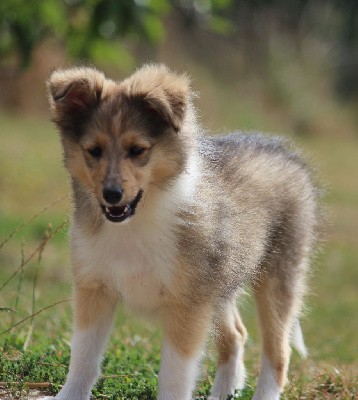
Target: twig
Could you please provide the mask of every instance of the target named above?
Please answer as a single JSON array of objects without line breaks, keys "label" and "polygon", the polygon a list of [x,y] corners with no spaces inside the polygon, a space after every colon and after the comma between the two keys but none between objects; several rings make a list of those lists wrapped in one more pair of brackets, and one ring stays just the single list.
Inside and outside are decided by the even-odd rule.
[{"label": "twig", "polygon": [[106,375],[102,375],[101,374],[100,379],[111,379],[127,377],[132,376],[136,376],[139,374],[137,373],[131,373],[127,374],[116,374]]},{"label": "twig", "polygon": [[68,224],[68,220],[66,219],[63,223],[56,228],[50,235],[45,236],[41,243],[39,245],[27,259],[22,262],[21,263],[20,267],[16,270],[14,272],[3,284],[0,288],[0,291],[18,274],[34,257],[38,252],[42,252],[48,241],[58,234],[62,229],[64,226]]},{"label": "twig", "polygon": [[[44,247],[39,251],[38,256],[37,263],[34,277],[33,281],[32,300],[32,307],[31,311],[32,315],[35,313],[36,293],[36,289],[37,283],[40,264],[42,258],[43,250],[44,252]],[[26,351],[29,344],[30,343],[34,328],[34,316],[31,320],[30,325],[26,339],[23,347],[24,351]],[[45,234],[45,237],[49,236],[51,232],[51,226],[49,223],[48,229]],[[12,321],[13,325],[14,321]]]},{"label": "twig", "polygon": [[[30,389],[44,389],[49,388],[53,385],[49,382],[21,382],[16,381],[12,382],[0,382],[0,387],[5,388],[9,386],[22,385]],[[112,375],[103,375],[99,378],[103,379],[106,379],[117,378],[135,375],[136,374],[116,374]],[[46,364],[44,363],[38,363],[41,364]]]},{"label": "twig", "polygon": [[33,318],[34,317],[44,311],[63,303],[67,302],[71,300],[70,298],[66,299],[65,299],[52,304],[41,309],[35,313],[32,314],[19,321],[0,333],[0,336],[5,334],[12,330],[14,328],[26,321]]},{"label": "twig", "polygon": [[51,386],[52,386],[50,382],[0,382],[0,387],[5,388],[9,386],[16,385],[22,385],[30,389],[44,389],[51,388]]},{"label": "twig", "polygon": [[[16,293],[15,305],[14,308],[16,312],[17,312],[20,299],[22,285],[23,271],[23,267],[20,271],[19,276],[18,285]],[[25,259],[24,244],[23,240],[21,238],[21,265],[23,265]],[[13,314],[11,320],[11,325],[14,324],[15,318],[15,314]]]},{"label": "twig", "polygon": [[37,365],[41,365],[53,367],[61,367],[66,368],[66,365],[57,363],[43,362],[37,361],[39,362],[36,362]]},{"label": "twig", "polygon": [[25,342],[23,346],[23,350],[26,352],[27,349],[31,339],[33,333],[34,327],[33,319],[32,318],[31,322],[26,338]]},{"label": "twig", "polygon": [[0,243],[0,249],[17,233],[21,230],[27,225],[50,208],[59,202],[65,199],[69,195],[64,195],[53,202],[46,206],[40,211],[36,214],[23,223],[18,226],[11,234]]},{"label": "twig", "polygon": [[9,312],[14,313],[17,311],[8,307],[0,307],[0,312]]}]

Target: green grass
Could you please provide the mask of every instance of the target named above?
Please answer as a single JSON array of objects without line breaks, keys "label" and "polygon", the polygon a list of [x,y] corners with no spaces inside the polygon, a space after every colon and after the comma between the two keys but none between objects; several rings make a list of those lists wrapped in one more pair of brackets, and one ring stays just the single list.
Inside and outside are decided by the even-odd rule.
[{"label": "green grass", "polygon": [[[290,373],[290,381],[284,399],[353,399],[356,395],[358,368],[357,358],[358,340],[357,310],[358,254],[358,194],[357,179],[358,139],[351,134],[336,136],[330,134],[326,136],[320,135],[303,137],[296,140],[321,164],[317,167],[328,186],[326,205],[330,223],[326,235],[326,242],[314,265],[303,328],[310,354],[308,361],[303,362],[294,353]],[[9,383],[7,390],[15,396],[24,395],[27,390],[26,382],[51,382],[50,392],[57,392],[64,382],[69,360],[69,344],[72,329],[70,301],[64,301],[71,297],[71,281],[66,226],[50,240],[46,239],[66,220],[70,207],[69,198],[64,198],[51,206],[35,219],[25,224],[0,250],[0,288],[17,270],[18,272],[0,292],[0,307],[8,309],[0,312],[0,332],[6,331],[12,325],[22,320],[26,320],[5,334],[0,335],[0,380]],[[63,197],[68,191],[67,179],[62,166],[60,144],[54,129],[45,119],[37,118],[18,119],[13,116],[0,115],[3,144],[0,150],[0,244],[17,228],[48,205]],[[102,375],[93,392],[95,399],[155,399],[160,356],[160,331],[120,312],[104,359]],[[249,295],[243,299],[241,311],[250,335],[246,355],[249,375],[248,387],[242,394],[242,400],[251,399],[258,367],[259,344],[253,300]],[[224,111],[229,128],[234,125],[243,127],[275,129],[280,126],[278,120],[270,114],[261,113],[258,119],[251,110],[253,99],[248,98],[237,105],[244,116],[238,116],[231,110]],[[196,398],[206,398],[214,376],[214,357],[210,351],[203,363],[202,377],[199,381]],[[34,254],[33,258],[21,268],[25,261],[45,239],[46,246]],[[209,124],[219,125],[214,114]],[[207,91],[216,91],[215,84]],[[28,317],[42,311],[33,318]]]}]

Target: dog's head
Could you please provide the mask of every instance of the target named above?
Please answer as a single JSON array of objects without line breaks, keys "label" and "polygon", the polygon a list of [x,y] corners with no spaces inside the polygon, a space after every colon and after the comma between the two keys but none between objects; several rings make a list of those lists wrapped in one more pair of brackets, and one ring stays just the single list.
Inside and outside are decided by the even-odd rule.
[{"label": "dog's head", "polygon": [[76,68],[54,72],[47,83],[53,120],[60,130],[64,150],[65,164],[69,171],[73,180],[84,189],[89,196],[94,196],[105,217],[112,222],[122,222],[134,214],[143,196],[150,192],[151,188],[163,189],[179,174],[184,170],[190,138],[185,127],[190,105],[190,93],[188,79],[184,76],[174,74],[163,66],[148,65],[143,67],[126,80],[116,83],[108,79],[100,72],[91,68]]}]

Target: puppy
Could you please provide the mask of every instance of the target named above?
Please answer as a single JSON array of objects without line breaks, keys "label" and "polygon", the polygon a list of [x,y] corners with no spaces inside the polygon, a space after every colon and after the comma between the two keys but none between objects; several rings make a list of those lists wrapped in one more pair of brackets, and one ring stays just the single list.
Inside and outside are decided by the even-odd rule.
[{"label": "puppy", "polygon": [[59,400],[87,400],[99,374],[101,359],[111,327],[117,303],[141,315],[158,319],[163,329],[162,357],[159,375],[158,400],[187,400],[192,398],[202,351],[209,331],[213,328],[218,357],[218,368],[209,399],[223,399],[244,387],[245,375],[243,356],[246,331],[236,307],[237,298],[246,284],[252,284],[257,305],[262,337],[261,370],[253,400],[278,400],[285,384],[292,338],[303,356],[305,351],[298,319],[305,287],[305,278],[316,225],[316,191],[310,173],[298,155],[286,147],[284,141],[255,134],[237,134],[215,137],[205,136],[197,120],[188,78],[174,73],[161,65],[146,65],[122,82],[114,82],[93,68],[75,68],[53,72],[47,84],[53,120],[59,130],[63,146],[65,165],[71,177],[74,205],[71,233],[72,262],[74,279],[74,330],[69,371],[65,385],[55,398]]}]

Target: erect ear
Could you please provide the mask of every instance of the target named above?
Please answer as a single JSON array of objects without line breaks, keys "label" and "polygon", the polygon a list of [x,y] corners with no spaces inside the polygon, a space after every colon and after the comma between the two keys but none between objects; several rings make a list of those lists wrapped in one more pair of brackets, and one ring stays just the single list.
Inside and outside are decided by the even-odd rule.
[{"label": "erect ear", "polygon": [[155,110],[158,114],[172,126],[175,131],[179,131],[182,125],[187,107],[187,99],[185,93],[176,91],[172,92],[165,90],[157,89],[145,95],[143,99],[151,109]]},{"label": "erect ear", "polygon": [[125,90],[129,95],[141,97],[145,102],[147,106],[156,112],[178,132],[181,128],[185,115],[190,104],[190,88],[189,79],[184,75],[178,75],[172,72],[166,67],[162,65],[146,65],[138,70],[138,71],[122,83]]},{"label": "erect ear", "polygon": [[70,132],[73,134],[80,134],[81,128],[83,124],[99,103],[105,79],[104,75],[100,72],[91,68],[71,68],[73,69],[55,71],[50,77],[47,83],[48,92],[53,121],[57,124],[62,131]]}]

